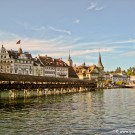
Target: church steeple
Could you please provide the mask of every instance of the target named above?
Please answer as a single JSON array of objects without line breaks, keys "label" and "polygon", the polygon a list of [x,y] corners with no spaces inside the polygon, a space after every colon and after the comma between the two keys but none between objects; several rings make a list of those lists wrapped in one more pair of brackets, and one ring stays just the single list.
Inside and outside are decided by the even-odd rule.
[{"label": "church steeple", "polygon": [[102,63],[100,51],[99,50],[99,54],[98,65],[97,66],[102,70],[104,70],[104,67]]},{"label": "church steeple", "polygon": [[67,61],[67,65],[69,66],[73,66],[73,64],[70,54],[70,49],[69,51],[69,55]]},{"label": "church steeple", "polygon": [[70,54],[70,49],[69,51],[69,55],[68,60],[70,60],[71,59]]}]

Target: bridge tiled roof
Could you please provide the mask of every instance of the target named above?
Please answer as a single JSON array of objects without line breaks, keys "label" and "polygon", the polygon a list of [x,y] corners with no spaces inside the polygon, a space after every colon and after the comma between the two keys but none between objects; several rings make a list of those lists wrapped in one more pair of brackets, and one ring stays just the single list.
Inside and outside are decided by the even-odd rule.
[{"label": "bridge tiled roof", "polygon": [[25,75],[11,74],[4,73],[0,73],[0,82],[5,81],[12,82],[10,81],[21,82],[32,82],[30,83],[37,82],[76,82],[89,83],[93,83],[92,81],[88,80],[81,80],[77,78],[59,78],[51,77],[39,76]]}]

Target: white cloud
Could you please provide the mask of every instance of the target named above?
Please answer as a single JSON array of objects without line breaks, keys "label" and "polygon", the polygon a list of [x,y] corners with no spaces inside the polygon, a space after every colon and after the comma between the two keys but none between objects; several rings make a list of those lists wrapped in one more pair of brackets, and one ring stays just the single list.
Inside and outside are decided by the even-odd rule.
[{"label": "white cloud", "polygon": [[38,27],[34,26],[36,27],[31,27],[31,30],[39,31],[46,30],[46,27],[42,26]]},{"label": "white cloud", "polygon": [[70,35],[71,35],[71,32],[67,30],[59,29],[55,28],[51,26],[49,26],[49,30],[50,29],[56,32],[64,33]]},{"label": "white cloud", "polygon": [[[68,53],[70,49],[71,51],[71,55],[73,59],[75,58],[79,60],[81,64],[83,61],[79,58],[81,57],[83,58],[84,56],[87,60],[87,63],[90,63],[91,60],[96,60],[95,57],[91,56],[91,54],[95,54],[99,52],[99,49],[91,48],[83,50],[79,50],[77,43],[79,39],[72,39],[72,36],[68,41],[67,37],[63,36],[60,36],[53,38],[41,40],[40,39],[24,38],[18,36],[18,38],[10,39],[8,40],[8,44],[4,44],[5,48],[9,50],[12,49],[17,51],[20,46],[20,45],[16,44],[16,43],[20,38],[21,42],[21,47],[23,50],[23,51],[27,51],[33,54],[31,55],[34,57],[38,56],[38,54],[43,55],[47,55],[51,57],[58,58],[62,57],[62,58],[66,59],[68,57]],[[109,48],[102,48],[101,47],[100,52],[110,52],[114,50],[110,48]],[[90,43],[82,42],[78,45],[81,46],[81,44],[83,48],[88,47],[86,46]],[[75,60],[74,63],[76,63]]]},{"label": "white cloud", "polygon": [[17,35],[17,34],[5,31],[0,31],[0,40],[4,42],[8,42],[8,40],[16,39],[20,37]]},{"label": "white cloud", "polygon": [[80,21],[81,20],[77,19],[72,22],[76,24],[80,23]]},{"label": "white cloud", "polygon": [[129,56],[134,57],[135,55],[135,51],[127,51],[129,52],[122,53],[121,56],[126,56],[131,57]]},{"label": "white cloud", "polygon": [[97,2],[91,2],[89,8],[88,6],[87,10],[92,10],[99,11],[104,9],[104,7],[99,5]]},{"label": "white cloud", "polygon": [[44,26],[39,26],[33,25],[27,22],[23,22],[19,20],[14,20],[14,21],[17,25],[21,25],[24,29],[28,30],[41,31],[46,30],[46,27]]},{"label": "white cloud", "polygon": [[135,43],[135,39],[129,39],[127,40],[116,41],[109,43],[112,44],[122,44]]},{"label": "white cloud", "polygon": [[98,3],[95,3],[91,2],[89,8],[88,6],[87,10],[91,10],[96,8],[97,4]]},{"label": "white cloud", "polygon": [[[77,56],[86,55],[94,53],[99,53],[99,49],[91,49],[87,50],[77,50],[73,52],[72,53],[73,56]],[[112,52],[114,50],[111,48],[102,48],[101,47],[100,52]]]},{"label": "white cloud", "polygon": [[97,11],[99,11],[105,8],[103,7],[96,7],[95,10]]},{"label": "white cloud", "polygon": [[[62,57],[65,61],[67,59],[69,50],[71,50],[71,56],[75,64],[76,62],[82,64],[85,57],[86,60],[86,63],[97,63],[99,49],[97,48],[101,48],[100,49],[101,54],[109,55],[111,57],[115,55],[116,56],[125,56],[129,57],[131,56],[135,56],[135,52],[131,49],[135,49],[133,47],[135,47],[134,42],[135,44],[135,39],[131,39],[115,41],[103,40],[105,41],[94,41],[96,42],[90,41],[88,42],[84,41],[84,39],[76,37],[70,36],[56,36],[58,37],[40,39],[36,38],[24,38],[20,36],[13,33],[5,32],[0,32],[0,38],[2,42],[2,35],[4,35],[3,38],[7,40],[5,41],[4,39],[4,46],[8,49],[18,50],[18,49],[20,46],[20,45],[19,45],[15,43],[19,40],[21,40],[21,45],[23,51],[28,51],[33,54],[32,55],[33,57],[38,56],[38,54],[42,55],[46,55],[46,54],[51,57],[58,58]],[[130,48],[129,46],[130,44]]]}]

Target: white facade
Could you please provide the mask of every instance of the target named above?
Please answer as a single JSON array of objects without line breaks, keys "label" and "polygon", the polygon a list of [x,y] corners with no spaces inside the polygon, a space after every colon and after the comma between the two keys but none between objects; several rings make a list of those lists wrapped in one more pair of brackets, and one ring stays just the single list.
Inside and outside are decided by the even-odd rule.
[{"label": "white facade", "polygon": [[130,77],[130,81],[135,82],[135,75],[131,75]]},{"label": "white facade", "polygon": [[68,68],[66,67],[56,67],[56,77],[61,77],[68,78]]},{"label": "white facade", "polygon": [[43,69],[44,73],[43,71],[44,76],[51,77],[57,77],[68,78],[68,65],[63,61],[61,60],[63,59],[56,59],[46,56],[39,56],[38,59],[42,66],[43,66]]},{"label": "white facade", "polygon": [[56,77],[56,67],[52,66],[45,66],[44,69],[44,76],[51,77]]},{"label": "white facade", "polygon": [[14,60],[11,56],[10,58],[8,51],[3,47],[3,44],[0,50],[0,73],[12,73],[12,68]]},{"label": "white facade", "polygon": [[2,46],[0,50],[0,73],[7,73],[16,74],[31,75],[38,76],[55,77],[59,77],[68,78],[68,65],[61,59],[54,59],[50,57],[44,56],[39,56],[39,58],[37,58],[33,59],[31,55],[27,52],[23,52],[21,48],[20,47],[18,51],[14,51],[12,50],[8,51]]},{"label": "white facade", "polygon": [[39,64],[40,65],[34,66],[33,67],[33,71],[34,69],[33,75],[36,76],[44,76],[43,70],[45,69]]},{"label": "white facade", "polygon": [[114,74],[112,76],[111,74],[112,83],[119,82],[129,82],[129,77],[124,75]]},{"label": "white facade", "polygon": [[15,60],[13,65],[13,69],[12,73],[15,74],[20,74],[29,75],[33,75],[33,71],[34,73],[33,68],[33,61],[25,59],[19,59]]}]

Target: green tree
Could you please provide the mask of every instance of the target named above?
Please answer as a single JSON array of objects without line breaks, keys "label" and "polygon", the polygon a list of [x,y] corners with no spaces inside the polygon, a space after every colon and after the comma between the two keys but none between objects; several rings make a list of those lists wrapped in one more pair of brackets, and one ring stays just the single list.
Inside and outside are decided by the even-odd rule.
[{"label": "green tree", "polygon": [[121,73],[122,69],[121,71],[121,67],[117,67],[115,71],[115,73]]},{"label": "green tree", "polygon": [[131,76],[129,75],[135,75],[135,67],[129,67],[131,68],[127,69],[127,75]]}]

